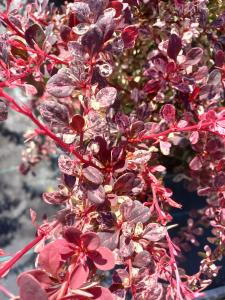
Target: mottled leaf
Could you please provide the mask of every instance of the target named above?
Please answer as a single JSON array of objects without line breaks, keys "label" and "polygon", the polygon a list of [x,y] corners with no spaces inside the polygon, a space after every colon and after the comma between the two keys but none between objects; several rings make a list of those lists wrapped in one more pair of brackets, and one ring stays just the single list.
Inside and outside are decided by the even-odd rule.
[{"label": "mottled leaf", "polygon": [[166,227],[159,225],[161,224],[155,223],[151,223],[147,225],[142,235],[143,237],[144,238],[150,241],[155,242],[156,242],[160,240],[166,236],[167,231]]},{"label": "mottled leaf", "polygon": [[88,200],[92,202],[93,203],[98,204],[102,204],[105,200],[105,191],[102,185],[101,185],[96,188],[96,186],[92,187],[94,188],[88,189],[87,194]]},{"label": "mottled leaf", "polygon": [[85,179],[86,179],[90,182],[94,184],[99,185],[103,183],[104,176],[103,175],[99,170],[91,166],[87,167],[82,170],[82,173]]},{"label": "mottled leaf", "polygon": [[47,92],[52,95],[60,98],[67,97],[71,95],[75,87],[76,78],[73,77],[72,72],[70,69],[66,68],[63,68],[59,70],[57,74],[54,75],[48,80],[46,88]]},{"label": "mottled leaf", "polygon": [[44,42],[46,37],[44,32],[40,25],[36,24],[33,24],[26,30],[24,36],[26,41],[30,47],[34,48],[36,43],[39,47],[40,48],[42,48]]}]

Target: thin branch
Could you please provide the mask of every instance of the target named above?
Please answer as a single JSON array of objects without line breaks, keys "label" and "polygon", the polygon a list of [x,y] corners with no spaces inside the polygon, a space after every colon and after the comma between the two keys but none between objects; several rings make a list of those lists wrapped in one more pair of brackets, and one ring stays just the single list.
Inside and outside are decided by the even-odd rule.
[{"label": "thin branch", "polygon": [[62,140],[55,135],[50,129],[45,126],[35,117],[31,111],[31,110],[26,107],[22,107],[10,96],[2,90],[2,92],[0,89],[0,96],[4,97],[8,102],[14,110],[26,116],[31,119],[34,124],[36,124],[42,134],[47,136],[54,140],[57,145],[58,145],[66,151],[72,154],[82,162],[82,163],[87,164],[99,169],[97,165],[90,161],[85,159],[79,152],[75,150],[73,144],[72,146],[67,144]]}]

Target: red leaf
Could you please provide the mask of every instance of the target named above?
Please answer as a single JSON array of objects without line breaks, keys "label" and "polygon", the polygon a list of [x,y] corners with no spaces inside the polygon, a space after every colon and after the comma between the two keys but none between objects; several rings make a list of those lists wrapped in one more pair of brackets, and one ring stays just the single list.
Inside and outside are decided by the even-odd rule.
[{"label": "red leaf", "polygon": [[87,266],[80,264],[76,266],[70,277],[70,280],[69,287],[74,290],[79,288],[87,281],[89,274],[89,270]]},{"label": "red leaf", "polygon": [[112,251],[107,248],[103,247],[99,247],[96,251],[89,252],[88,255],[92,260],[97,268],[104,271],[113,269],[115,265],[115,259],[113,254]]},{"label": "red leaf", "polygon": [[121,2],[117,1],[112,1],[109,6],[115,9],[116,13],[116,17],[115,15],[116,18],[120,16],[123,8],[123,4]]},{"label": "red leaf", "polygon": [[70,125],[73,129],[74,130],[79,133],[81,133],[83,130],[83,128],[85,124],[84,118],[82,116],[78,115],[74,115],[72,118],[72,120],[70,124]]},{"label": "red leaf", "polygon": [[174,105],[170,104],[166,104],[161,108],[160,112],[164,120],[168,122],[174,122],[175,120],[176,115],[176,111]]},{"label": "red leaf", "polygon": [[20,299],[23,300],[31,300],[29,299],[36,300],[48,300],[48,296],[47,294],[42,288],[39,282],[31,275],[26,273],[22,273],[18,278],[17,281],[18,286],[19,284],[20,292]]},{"label": "red leaf", "polygon": [[121,36],[123,40],[124,44],[124,47],[127,48],[133,48],[136,40],[138,36],[138,30],[136,26],[132,25],[131,25],[127,27],[123,30],[123,31]]},{"label": "red leaf", "polygon": [[189,97],[189,101],[192,102],[196,100],[199,94],[200,90],[200,89],[197,85],[192,92]]},{"label": "red leaf", "polygon": [[93,251],[99,248],[100,244],[100,239],[98,235],[96,233],[92,232],[89,232],[82,234],[81,239],[84,247],[89,251]]}]

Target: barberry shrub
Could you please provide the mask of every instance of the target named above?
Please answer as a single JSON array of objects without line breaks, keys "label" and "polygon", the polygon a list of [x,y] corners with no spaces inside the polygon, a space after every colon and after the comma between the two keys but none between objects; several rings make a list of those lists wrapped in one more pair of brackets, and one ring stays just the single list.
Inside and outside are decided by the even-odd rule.
[{"label": "barberry shrub", "polygon": [[[58,213],[39,225],[35,211],[31,210],[31,221],[37,232],[36,238],[0,266],[0,277],[4,277],[21,257],[33,248],[36,254],[35,268],[18,275],[19,300],[80,300],[85,299],[118,300],[127,299],[170,300],[193,299],[212,282],[217,275],[220,267],[218,263],[225,253],[225,107],[225,15],[222,1],[192,0],[172,0],[168,1],[152,0],[88,0],[72,1],[57,7],[45,0],[39,0],[15,7],[13,0],[6,0],[6,6],[0,13],[1,28],[0,45],[0,121],[6,120],[10,109],[27,116],[37,128],[24,134],[26,143],[19,169],[24,176],[42,159],[47,159],[52,152],[58,154],[58,166],[61,176],[57,190],[43,193],[43,201],[58,208]],[[164,185],[165,175],[169,175],[177,182],[184,182],[188,190],[195,191],[205,198],[205,208],[191,213],[186,227],[178,228],[176,236],[171,238],[170,229],[175,226],[171,212],[171,208],[182,209],[182,204],[173,200],[173,192]],[[188,275],[179,266],[180,258],[191,245],[198,245],[198,237],[206,227],[212,229],[207,244],[202,247],[202,261],[196,274]],[[14,89],[20,89],[23,100],[12,97],[9,92]],[[2,291],[12,298],[12,294],[1,286]],[[0,255],[5,255],[2,249]]]}]

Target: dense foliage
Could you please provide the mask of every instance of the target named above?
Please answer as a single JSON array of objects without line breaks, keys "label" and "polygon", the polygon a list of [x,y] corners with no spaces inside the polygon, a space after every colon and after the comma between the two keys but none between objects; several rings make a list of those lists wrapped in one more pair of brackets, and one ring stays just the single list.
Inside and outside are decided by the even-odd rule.
[{"label": "dense foliage", "polygon": [[[220,269],[219,262],[225,253],[225,107],[225,15],[222,1],[192,0],[142,0],[87,0],[73,1],[57,7],[45,0],[38,0],[25,6],[15,7],[12,0],[8,0],[5,9],[0,12],[2,31],[0,35],[0,121],[7,120],[9,108],[27,116],[37,127],[25,133],[25,148],[20,166],[21,176],[34,169],[39,162],[55,152],[58,156],[58,165],[61,175],[57,190],[43,193],[43,201],[58,207],[58,213],[38,224],[36,213],[31,210],[31,221],[37,232],[36,238],[0,266],[0,277],[4,277],[17,261],[33,247],[37,255],[35,269],[21,273],[17,280],[21,300],[79,300],[86,299],[117,300],[128,299],[169,300],[193,299],[210,284]],[[195,191],[206,199],[204,208],[192,213],[185,228],[177,228],[177,236],[171,239],[170,230],[174,226],[171,208],[183,209],[181,204],[173,200],[173,192],[164,186],[164,178],[169,173],[176,182],[184,182],[189,191]],[[207,227],[212,229],[207,243],[202,250],[202,260],[197,274],[187,275],[179,266],[179,260],[189,246],[198,244],[198,237]],[[10,94],[10,90],[20,88],[28,100],[14,99]],[[2,249],[0,255],[6,255]]]}]

